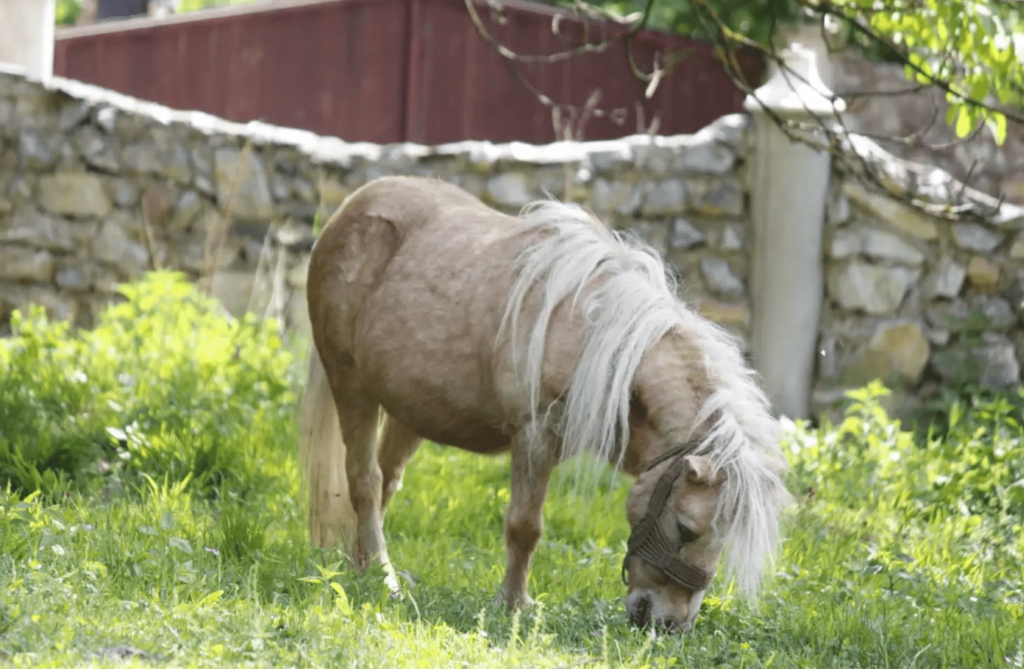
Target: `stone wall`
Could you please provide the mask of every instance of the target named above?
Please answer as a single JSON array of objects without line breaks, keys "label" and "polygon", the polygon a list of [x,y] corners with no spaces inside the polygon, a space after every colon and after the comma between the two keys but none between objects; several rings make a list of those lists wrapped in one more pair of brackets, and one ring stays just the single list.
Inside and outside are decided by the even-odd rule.
[{"label": "stone wall", "polygon": [[87,327],[120,282],[153,268],[179,269],[208,284],[230,312],[274,313],[292,324],[304,321],[303,274],[315,220],[326,218],[349,193],[372,178],[390,173],[432,176],[454,182],[499,209],[515,214],[527,201],[551,195],[584,203],[618,227],[630,227],[662,249],[683,273],[685,294],[716,320],[743,333],[749,322],[746,288],[748,221],[742,175],[746,116],[726,117],[693,136],[628,138],[620,141],[555,144],[548,146],[467,142],[443,146],[347,144],[338,139],[256,123],[234,124],[200,113],[175,111],[81,83],[57,78],[47,88],[11,72],[0,72],[0,325],[8,321],[11,310],[31,302],[44,303],[52,313]]},{"label": "stone wall", "polygon": [[[956,192],[958,185],[946,172],[900,161],[869,142],[861,141],[857,151],[875,162],[883,161],[892,181],[886,184],[889,192],[867,186],[853,175],[834,174],[826,222],[825,253],[827,272],[825,309],[820,329],[820,347],[814,401],[818,413],[831,405],[848,389],[880,377],[900,392],[895,395],[896,407],[912,409],[944,383],[972,382],[1002,388],[1019,385],[1024,354],[1024,329],[1020,326],[1024,305],[1024,211],[967,188],[960,203],[966,215],[962,220],[932,216],[904,204],[905,196],[941,203],[943,193]],[[909,191],[899,192],[898,182],[917,184]]]},{"label": "stone wall", "polygon": [[[416,174],[450,180],[510,214],[546,194],[583,203],[618,228],[630,228],[660,248],[681,274],[681,295],[714,320],[747,337],[752,313],[748,295],[751,238],[748,183],[754,132],[747,115],[726,116],[696,134],[542,146],[469,142],[441,146],[348,144],[338,139],[256,123],[234,124],[200,113],[180,112],[60,78],[46,86],[0,70],[0,328],[6,327],[11,310],[33,302],[44,304],[52,314],[88,327],[104,304],[116,297],[116,284],[153,268],[180,269],[210,288],[232,314],[253,310],[301,327],[305,321],[303,282],[313,227],[364,182],[383,174]],[[1024,220],[1015,208],[976,222],[950,222],[900,204],[900,193],[928,200],[931,192],[950,192],[949,175],[903,163],[870,144],[861,145],[891,178],[884,193],[850,174],[833,173],[823,256],[827,276],[814,395],[816,411],[823,411],[846,390],[880,375],[901,390],[899,396],[913,403],[944,381],[972,378],[995,385],[1019,384],[1024,345],[1021,312],[1024,284]]]}]

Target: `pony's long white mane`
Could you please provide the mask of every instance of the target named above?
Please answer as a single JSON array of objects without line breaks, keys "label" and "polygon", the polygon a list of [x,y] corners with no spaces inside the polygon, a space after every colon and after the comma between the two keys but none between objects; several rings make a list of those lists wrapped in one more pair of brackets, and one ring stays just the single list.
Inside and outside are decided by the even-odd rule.
[{"label": "pony's long white mane", "polygon": [[[708,426],[694,452],[709,457],[715,471],[726,474],[713,527],[729,552],[726,567],[742,590],[752,594],[760,583],[765,559],[773,553],[779,538],[778,513],[788,496],[778,474],[785,462],[776,442],[778,424],[770,414],[767,401],[731,335],[688,308],[677,298],[675,281],[656,251],[641,241],[612,231],[577,205],[546,201],[528,204],[520,218],[525,230],[540,232],[536,241],[520,257],[519,274],[510,293],[500,332],[510,336],[513,360],[531,398],[528,428],[541,448],[540,434],[553,431],[562,439],[562,457],[567,459],[590,452],[597,460],[621,463],[629,440],[629,414],[633,380],[644,353],[668,332],[676,332],[702,353],[710,391],[699,411],[693,427]],[[566,395],[554,409],[540,406],[545,343],[552,314],[566,299],[586,317],[587,329]],[[539,304],[524,332],[520,323],[528,295],[537,288]]]}]

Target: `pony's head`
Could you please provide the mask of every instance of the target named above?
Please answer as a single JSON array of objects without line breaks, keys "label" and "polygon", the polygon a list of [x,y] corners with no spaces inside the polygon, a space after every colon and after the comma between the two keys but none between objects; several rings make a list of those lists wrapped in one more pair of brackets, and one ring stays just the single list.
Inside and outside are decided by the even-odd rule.
[{"label": "pony's head", "polygon": [[[631,532],[622,566],[623,579],[627,587],[626,608],[631,624],[670,633],[689,631],[697,618],[705,593],[716,575],[722,555],[728,548],[728,568],[743,590],[751,594],[758,585],[763,565],[778,539],[778,513],[790,498],[779,476],[786,465],[780,458],[748,448],[737,450],[728,443],[722,448],[721,438],[727,434],[720,419],[707,437],[665,448],[642,467],[627,497],[626,514]],[[654,436],[642,428],[634,432],[634,439],[641,440]],[[734,432],[732,439],[744,438]]]},{"label": "pony's head", "polygon": [[631,624],[644,629],[650,625],[665,631],[689,631],[698,615],[704,594],[717,570],[722,544],[713,527],[722,487],[721,474],[713,474],[710,460],[703,456],[686,454],[683,448],[654,463],[641,473],[628,495],[626,513],[632,531],[623,565],[623,577],[628,588],[626,606]]},{"label": "pony's head", "polygon": [[632,531],[622,567],[627,587],[626,607],[632,624],[642,627],[652,626],[668,632],[688,631],[696,621],[706,591],[719,571],[720,561],[744,594],[756,592],[767,560],[778,544],[780,512],[790,499],[781,476],[788,465],[778,445],[778,423],[767,410],[767,403],[727,333],[690,311],[681,311],[679,326],[647,350],[634,375],[628,413],[629,434],[623,466],[636,477],[626,501],[626,516]]}]

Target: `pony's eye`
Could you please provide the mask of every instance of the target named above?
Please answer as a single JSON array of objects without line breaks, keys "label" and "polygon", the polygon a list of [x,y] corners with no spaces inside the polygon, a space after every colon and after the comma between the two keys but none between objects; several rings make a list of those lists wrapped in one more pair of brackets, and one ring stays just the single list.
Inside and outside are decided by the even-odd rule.
[{"label": "pony's eye", "polygon": [[680,521],[677,520],[677,528],[679,535],[680,544],[685,544],[694,541],[698,538],[698,535],[692,530]]}]

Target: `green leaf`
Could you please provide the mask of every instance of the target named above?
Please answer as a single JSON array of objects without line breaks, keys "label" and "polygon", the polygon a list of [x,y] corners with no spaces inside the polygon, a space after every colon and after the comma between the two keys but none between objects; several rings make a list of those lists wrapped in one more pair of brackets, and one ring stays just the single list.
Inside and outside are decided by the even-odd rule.
[{"label": "green leaf", "polygon": [[337,596],[336,595],[335,603],[340,612],[345,615],[352,615],[352,609],[346,593],[340,584],[331,581],[330,586]]},{"label": "green leaf", "polygon": [[894,23],[891,16],[883,12],[878,12],[871,15],[870,25],[877,31],[883,33],[888,33],[892,31],[894,27]]},{"label": "green leaf", "polygon": [[951,104],[948,108],[946,114],[946,121],[947,125],[953,125],[960,107],[956,105]]},{"label": "green leaf", "polygon": [[1000,48],[997,43],[997,40],[990,40],[988,45],[989,47],[989,57],[987,60],[994,66],[1000,66],[1000,71],[1005,69],[1009,65],[1013,55],[1012,49],[1006,48]]},{"label": "green leaf", "polygon": [[192,553],[192,548],[190,543],[184,539],[176,537],[172,537],[167,540],[169,545],[185,553],[190,554]]},{"label": "green leaf", "polygon": [[955,127],[955,131],[958,138],[963,138],[969,135],[974,125],[971,110],[964,105],[961,104]]},{"label": "green leaf", "polygon": [[211,592],[202,598],[196,605],[199,608],[217,603],[221,598],[224,593],[224,590],[217,590],[212,592]]},{"label": "green leaf", "polygon": [[1007,134],[1007,123],[1005,115],[999,112],[991,112],[987,122],[993,134],[996,144],[1002,146],[1005,141]]},{"label": "green leaf", "polygon": [[983,102],[989,93],[990,87],[990,82],[987,76],[977,77],[971,87],[971,97],[978,102]]}]

